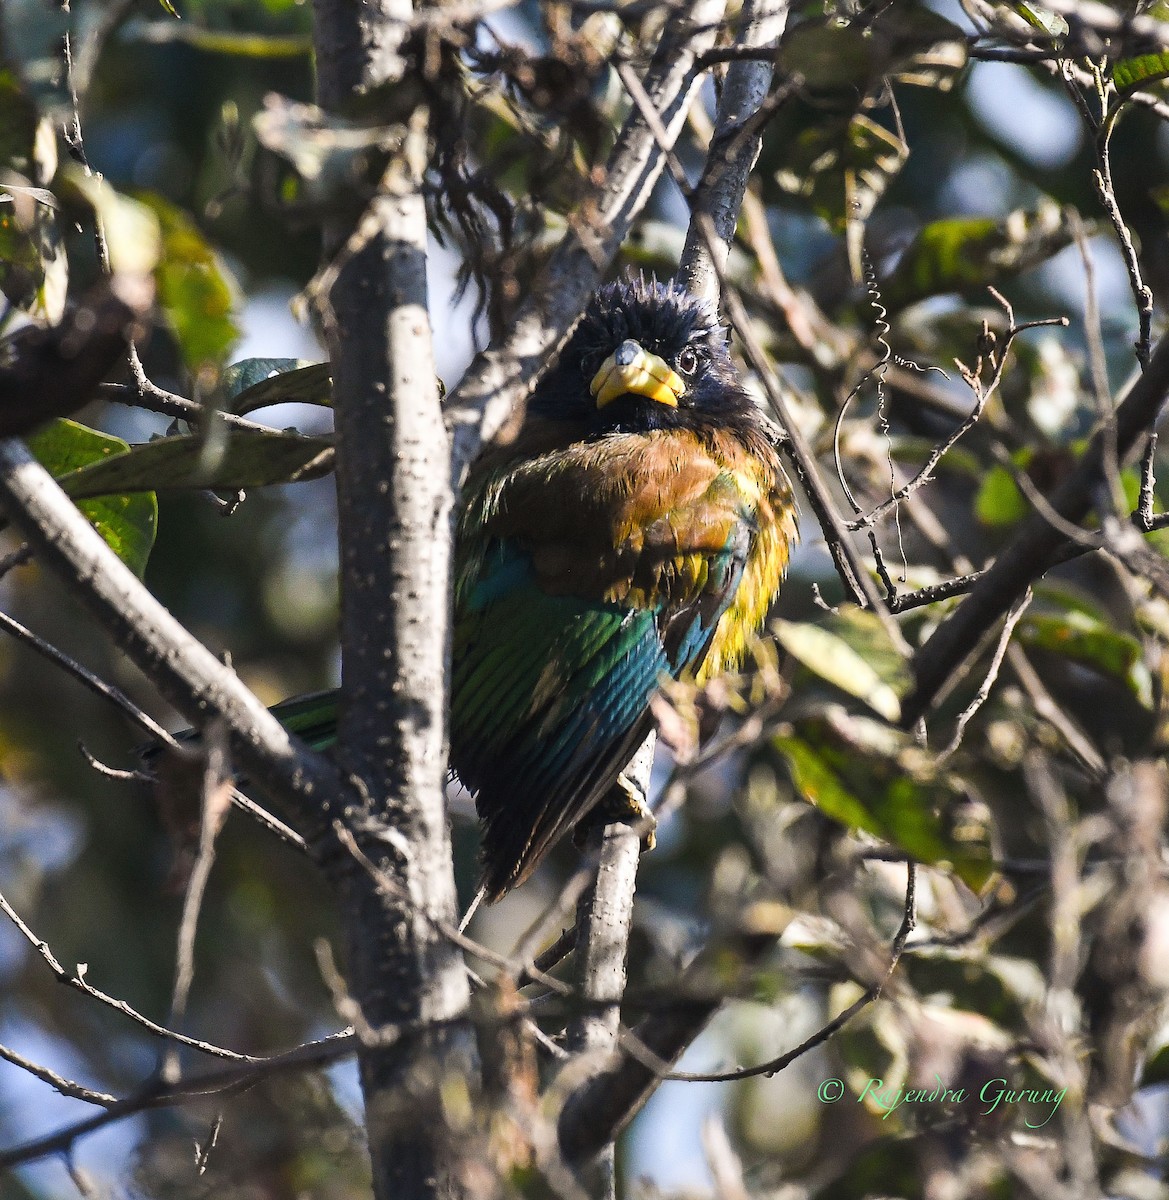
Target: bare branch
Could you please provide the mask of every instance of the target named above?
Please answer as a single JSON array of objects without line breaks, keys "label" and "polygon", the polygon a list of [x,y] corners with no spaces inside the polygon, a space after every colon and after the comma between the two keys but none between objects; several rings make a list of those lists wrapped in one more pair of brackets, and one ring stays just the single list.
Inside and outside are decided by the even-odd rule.
[{"label": "bare branch", "polygon": [[22,1069],[51,1086],[61,1095],[104,1107],[117,1103],[117,1098],[111,1095],[93,1090],[66,1078],[48,1068],[34,1062],[0,1043],[0,1058]]},{"label": "bare branch", "polygon": [[[1067,541],[1043,515],[1036,513],[1028,518],[955,612],[945,620],[918,652],[914,659],[915,689],[903,704],[903,721],[910,725],[926,712],[948,677],[998,618],[1008,611],[1030,584],[1055,564]],[[1157,421],[1169,388],[1169,337],[1162,337],[1154,350],[1147,370],[1135,381],[1117,409],[1116,443],[1119,460],[1124,461]],[[1079,524],[1093,507],[1095,489],[1101,481],[1104,449],[1102,433],[1097,433],[1073,473],[1050,497],[1050,506],[1065,520]]]},{"label": "bare branch", "polygon": [[147,1110],[173,1106],[188,1100],[214,1095],[230,1095],[254,1086],[259,1081],[287,1072],[316,1069],[353,1053],[357,1041],[351,1031],[302,1045],[282,1054],[195,1076],[170,1084],[155,1076],[131,1096],[115,1100],[103,1112],[64,1127],[55,1132],[0,1151],[0,1171],[69,1150],[78,1140],[105,1127]]},{"label": "bare branch", "polygon": [[[194,974],[195,938],[199,916],[215,856],[215,841],[229,808],[233,788],[225,731],[217,721],[204,732],[205,757],[201,791],[200,832],[196,858],[187,882],[178,936],[174,979],[168,1026],[181,1025],[186,1014]],[[164,1056],[161,1073],[166,1082],[175,1082],[180,1076],[180,1062],[176,1045],[170,1044]]]},{"label": "bare branch", "polygon": [[958,717],[951,740],[937,756],[936,762],[941,765],[956,753],[961,743],[966,726],[986,701],[997,678],[1004,658],[1008,650],[1015,627],[1032,600],[1029,590],[1007,615],[986,675],[974,698]]},{"label": "bare branch", "polygon": [[712,224],[715,236],[709,243],[700,224],[691,220],[677,276],[691,293],[717,299],[720,279],[716,267],[724,269],[750,175],[762,143],[762,129],[756,126],[746,138],[737,137],[742,127],[752,120],[767,98],[773,77],[775,48],[787,22],[787,0],[746,0],[740,18],[746,23],[733,48],[739,52],[760,53],[765,57],[736,59],[727,71],[716,116],[714,136],[709,147],[705,168],[695,196],[694,214],[703,214]]},{"label": "bare branch", "polygon": [[0,909],[13,923],[21,934],[46,963],[58,981],[121,1013],[156,1037],[174,1041],[215,1057],[250,1063],[263,1061],[257,1057],[229,1050],[182,1034],[152,1021],[140,1013],[123,1000],[118,999],[91,985],[85,978],[85,966],[79,965],[75,974],[71,974],[64,969],[46,942],[39,939],[12,907],[4,895],[0,892]]},{"label": "bare branch", "polygon": [[1016,641],[1009,645],[1007,652],[1008,663],[1029,697],[1038,715],[1049,723],[1058,731],[1073,754],[1093,777],[1100,779],[1105,777],[1107,765],[1103,757],[1074,719],[1059,706],[1044,685],[1021,646]]},{"label": "bare branch", "polygon": [[105,681],[59,649],[34,633],[21,623],[7,614],[0,611],[0,628],[78,680],[81,684],[113,704],[149,737],[160,744],[176,748],[179,744],[168,732],[135,704],[121,690]]}]

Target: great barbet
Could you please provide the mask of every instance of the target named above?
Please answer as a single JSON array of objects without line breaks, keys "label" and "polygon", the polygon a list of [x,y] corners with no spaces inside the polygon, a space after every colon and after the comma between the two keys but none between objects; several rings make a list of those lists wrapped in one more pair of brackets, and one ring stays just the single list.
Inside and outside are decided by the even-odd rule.
[{"label": "great barbet", "polygon": [[[614,789],[623,768],[652,727],[650,701],[665,677],[706,679],[739,661],[777,595],[797,532],[794,498],[765,421],[740,379],[714,307],[674,285],[637,278],[610,283],[596,293],[555,365],[536,387],[516,435],[479,458],[464,489],[456,539],[450,746],[452,771],[474,795],[482,826],[483,887],[487,900],[497,899],[527,879],[547,851]],[[276,708],[289,725],[316,745],[328,743],[334,716],[328,695]]]}]

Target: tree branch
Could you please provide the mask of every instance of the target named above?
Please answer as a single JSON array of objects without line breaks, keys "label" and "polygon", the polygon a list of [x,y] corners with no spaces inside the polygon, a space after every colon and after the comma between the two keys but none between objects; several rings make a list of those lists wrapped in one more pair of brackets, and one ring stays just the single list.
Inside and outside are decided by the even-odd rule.
[{"label": "tree branch", "polygon": [[[457,900],[444,797],[453,501],[446,435],[434,371],[426,280],[427,221],[423,190],[430,119],[419,85],[424,66],[406,40],[413,18],[411,0],[372,0],[365,4],[317,0],[315,32],[320,99],[333,113],[359,111],[372,90],[386,96],[403,131],[376,192],[355,224],[337,217],[324,233],[331,260],[317,280],[333,371],[342,600],[342,675],[336,756],[363,798],[344,812],[342,823],[362,854],[340,853],[327,864],[338,899],[345,940],[349,993],[360,1011],[359,1028],[415,1027],[420,1035],[407,1040],[361,1039],[359,1059],[375,1194],[380,1199],[462,1195],[468,1139],[451,1126],[442,1091],[447,1075],[477,1078],[467,1013],[470,993],[461,951],[440,930],[457,925]],[[381,874],[397,882],[393,890],[378,886]]]},{"label": "tree branch", "polygon": [[59,575],[125,653],[192,724],[201,727],[214,719],[224,720],[232,740],[234,757],[256,785],[282,808],[310,843],[315,843],[328,829],[328,812],[346,788],[332,761],[301,746],[228,667],[223,664],[156,601],[17,439],[0,439],[0,504],[42,561]]},{"label": "tree branch", "polygon": [[739,136],[769,95],[774,72],[774,49],[786,25],[787,0],[749,0],[743,5],[742,20],[746,23],[734,49],[766,53],[764,59],[743,59],[733,62],[726,73],[706,163],[694,200],[693,213],[705,216],[711,222],[716,239],[706,239],[698,219],[690,222],[677,276],[691,293],[718,300],[720,271],[725,267],[750,174],[759,155],[763,129],[757,127],[744,137]]},{"label": "tree branch", "polygon": [[[957,669],[996,621],[1012,608],[1029,586],[1059,560],[1069,541],[1042,513],[1035,512],[1026,521],[990,567],[979,578],[963,602],[918,651],[913,661],[915,688],[902,704],[903,722],[907,727],[924,715],[953,671]],[[1116,410],[1115,433],[1116,456],[1123,462],[1156,423],[1169,390],[1169,334],[1156,345],[1147,370],[1138,377]],[[1097,431],[1072,475],[1050,496],[1050,508],[1064,521],[1078,525],[1092,509],[1095,490],[1104,477],[1106,440],[1114,431]]]}]

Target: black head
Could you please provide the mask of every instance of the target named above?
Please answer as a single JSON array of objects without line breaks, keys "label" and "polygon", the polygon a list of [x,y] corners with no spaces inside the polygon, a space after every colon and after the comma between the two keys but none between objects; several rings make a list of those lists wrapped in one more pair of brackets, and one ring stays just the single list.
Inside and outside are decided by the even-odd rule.
[{"label": "black head", "polygon": [[[698,426],[709,421],[719,423],[754,414],[755,406],[743,389],[729,352],[726,334],[711,303],[686,293],[676,282],[661,283],[641,276],[605,284],[593,297],[558,361],[534,392],[529,409],[538,415],[582,422],[590,435]],[[589,385],[603,362],[630,338],[649,353],[661,357],[687,385],[674,408],[643,395],[627,394],[599,408]]]}]

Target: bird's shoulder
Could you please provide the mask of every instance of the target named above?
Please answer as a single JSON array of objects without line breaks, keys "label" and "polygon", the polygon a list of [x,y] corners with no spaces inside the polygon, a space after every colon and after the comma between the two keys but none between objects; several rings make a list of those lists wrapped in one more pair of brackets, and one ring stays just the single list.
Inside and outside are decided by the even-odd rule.
[{"label": "bird's shoulder", "polygon": [[462,526],[465,535],[545,540],[596,540],[610,546],[652,526],[663,517],[710,516],[719,511],[751,514],[774,492],[782,472],[771,444],[761,434],[750,439],[732,431],[679,429],[611,433],[595,438],[580,437],[578,428],[567,422],[532,421],[511,445],[498,448],[479,462],[468,483]]},{"label": "bird's shoulder", "polygon": [[789,491],[774,449],[761,431],[672,429],[581,438],[564,422],[537,422],[510,446],[497,451],[473,474],[462,524],[460,574],[466,583],[481,572],[481,553],[490,543],[522,546],[540,590],[550,594],[570,594],[629,607],[677,610],[704,594],[723,593],[737,577],[755,539],[759,520],[770,521]]}]

